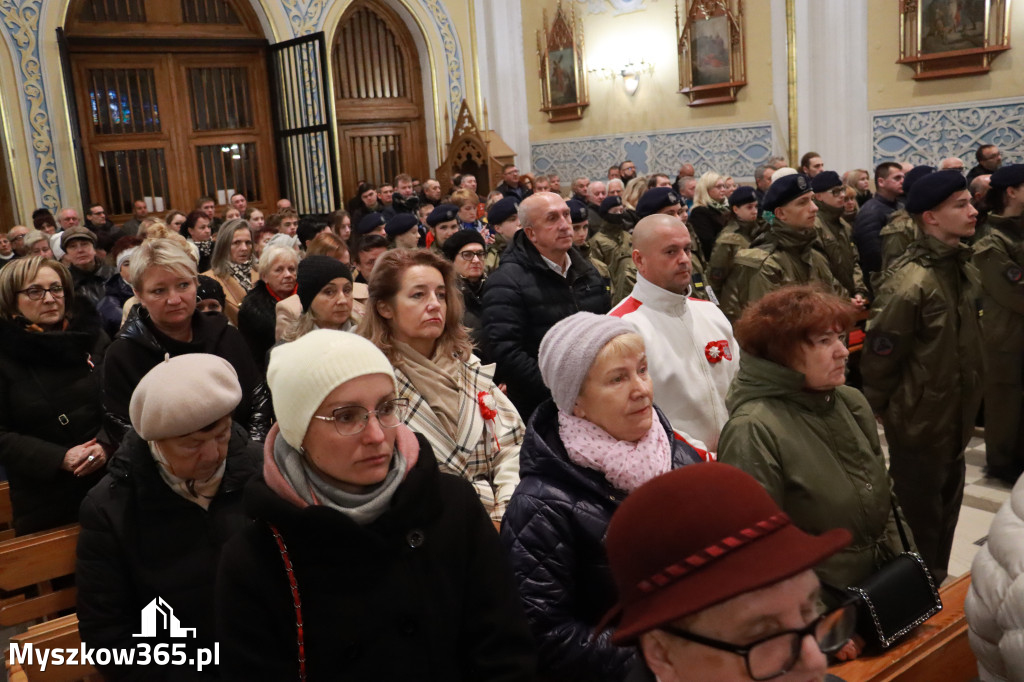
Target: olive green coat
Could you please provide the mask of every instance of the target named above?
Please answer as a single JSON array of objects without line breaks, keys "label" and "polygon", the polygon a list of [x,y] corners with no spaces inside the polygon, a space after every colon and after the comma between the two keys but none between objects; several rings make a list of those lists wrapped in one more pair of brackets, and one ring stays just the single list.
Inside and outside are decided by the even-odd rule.
[{"label": "olive green coat", "polygon": [[604,263],[611,278],[613,307],[630,293],[636,281],[636,267],[632,259],[632,243],[631,236],[624,228],[622,224],[616,224],[605,221],[601,223],[601,228],[589,241],[591,260]]},{"label": "olive green coat", "polygon": [[858,251],[852,240],[852,226],[842,218],[843,210],[831,207],[815,200],[819,208],[816,218],[815,228],[820,245],[828,259],[833,275],[846,290],[849,298],[859,294],[866,298],[869,292],[865,284],[859,261]]},{"label": "olive green coat", "polygon": [[815,571],[823,582],[841,588],[860,583],[904,550],[892,514],[893,492],[871,409],[860,391],[843,385],[829,392],[804,391],[804,374],[745,352],[740,358],[740,368],[726,399],[730,416],[719,441],[718,460],[744,470],[760,482],[797,527],[816,536],[832,528],[846,528],[854,538],[849,546],[818,565]]},{"label": "olive green coat", "polygon": [[882,268],[878,275],[880,283],[884,279],[885,274],[907,250],[920,233],[915,223],[905,209],[899,209],[891,214],[888,222],[880,232],[882,243]]},{"label": "olive green coat", "polygon": [[821,282],[838,295],[847,297],[846,291],[833,275],[827,258],[816,245],[818,236],[814,229],[804,229],[792,227],[778,220],[769,229],[754,239],[750,248],[739,251],[735,257],[733,268],[720,295],[722,310],[731,321],[737,320],[747,304],[758,300],[767,294],[789,284],[804,284],[815,281]]},{"label": "olive green coat", "polygon": [[758,221],[739,221],[734,217],[719,234],[713,247],[708,264],[708,273],[710,283],[718,292],[722,292],[724,283],[732,269],[736,253],[749,247],[751,242],[763,228],[763,224]]},{"label": "olive green coat", "polygon": [[492,243],[487,249],[485,260],[486,274],[490,274],[500,266],[500,259],[502,254],[508,245],[507,239],[496,231],[493,231],[494,239]]},{"label": "olive green coat", "polygon": [[975,244],[973,262],[980,272],[984,314],[982,318],[983,354],[986,369],[984,387],[986,458],[989,466],[1024,466],[1024,440],[1021,436],[1021,426],[1024,422],[1024,402],[1021,397],[1024,392],[1024,224],[1020,217],[1009,218],[991,214],[988,218],[989,232]]}]

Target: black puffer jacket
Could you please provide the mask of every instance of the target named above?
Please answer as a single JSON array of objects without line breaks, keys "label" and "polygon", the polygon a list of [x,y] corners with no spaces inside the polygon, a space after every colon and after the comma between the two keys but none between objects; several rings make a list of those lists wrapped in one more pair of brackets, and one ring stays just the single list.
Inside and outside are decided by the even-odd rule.
[{"label": "black puffer jacket", "polygon": [[238,328],[248,345],[254,361],[261,373],[265,374],[268,362],[267,354],[275,344],[276,306],[278,300],[273,297],[265,283],[258,281],[243,299],[238,311]]},{"label": "black puffer jacket", "polygon": [[482,294],[486,281],[486,276],[475,284],[460,276],[458,280],[458,285],[463,297],[465,308],[463,323],[469,330],[470,336],[474,346],[474,353],[485,365],[494,362],[483,327],[483,303]]},{"label": "black puffer jacket", "polygon": [[[633,649],[616,647],[610,643],[611,630],[595,635],[595,626],[616,601],[616,591],[605,553],[604,540],[610,517],[627,494],[614,488],[599,471],[583,468],[571,462],[560,437],[555,403],[551,399],[540,405],[530,420],[520,454],[520,483],[510,501],[501,526],[501,539],[509,552],[526,613],[539,647],[540,669],[546,679],[563,682],[619,682],[625,678],[635,654]],[[656,409],[659,419],[673,445],[672,468],[700,462],[700,457],[686,442],[676,439],[666,416]]]},{"label": "black puffer jacket", "polygon": [[497,381],[507,383],[509,396],[525,421],[536,407],[551,395],[543,382],[537,361],[540,342],[547,331],[559,321],[579,311],[606,314],[611,308],[610,290],[595,268],[574,248],[570,249],[571,265],[566,277],[562,277],[548,266],[537,249],[520,229],[502,255],[500,267],[489,276],[483,294],[484,330],[489,340],[492,357],[498,364]]},{"label": "black puffer jacket", "polygon": [[[107,475],[91,490],[81,506],[81,531],[77,549],[76,582],[78,590],[77,612],[82,640],[90,647],[135,647],[132,635],[139,631],[141,610],[159,596],[172,608],[182,627],[196,628],[196,639],[187,641],[188,646],[212,647],[215,640],[214,585],[221,547],[248,523],[243,508],[243,487],[258,471],[262,460],[259,446],[251,443],[242,427],[234,423],[223,479],[207,510],[175,493],[163,480],[147,443],[131,430],[108,467]],[[105,678],[146,680],[195,679],[195,671],[186,667],[126,668],[104,668]]]},{"label": "black puffer jacket", "polygon": [[108,439],[102,430],[103,416],[99,370],[110,339],[101,330],[99,317],[88,301],[78,301],[67,331],[35,332],[26,330],[23,320],[0,322],[0,462],[5,468],[10,482],[15,532],[21,535],[76,522],[80,501],[103,474],[102,469],[81,479],[60,468],[67,450],[95,438],[105,443]]},{"label": "black puffer jacket", "polygon": [[271,412],[269,391],[240,333],[228,324],[227,318],[222,315],[205,315],[196,311],[192,317],[193,340],[189,344],[174,340],[158,331],[153,325],[142,306],[135,306],[108,351],[103,373],[104,401],[106,416],[106,431],[118,443],[130,427],[129,406],[132,393],[142,377],[168,354],[172,357],[189,353],[209,353],[223,358],[231,364],[236,371],[242,389],[243,399],[234,413],[234,419],[248,430],[251,439],[262,442],[271,424]]},{"label": "black puffer jacket", "polygon": [[115,273],[111,267],[104,264],[97,260],[96,268],[90,272],[74,266],[69,267],[73,282],[76,298],[89,300],[96,308],[107,294],[106,283]]},{"label": "black puffer jacket", "polygon": [[[222,558],[217,581],[218,640],[222,647],[223,680],[296,680],[299,667],[295,608],[282,556],[267,524],[275,524],[286,546],[301,599],[307,675],[308,680],[479,682],[526,682],[534,679],[535,652],[502,548],[484,509],[469,483],[455,476],[441,473],[427,440],[418,435],[419,457],[395,492],[388,510],[371,524],[360,526],[338,510],[319,505],[300,508],[277,495],[259,478],[246,489],[246,509],[258,521],[228,543]],[[278,431],[272,430],[266,447],[270,449]]]},{"label": "black puffer jacket", "polygon": [[718,235],[728,223],[731,217],[731,211],[723,212],[707,206],[694,206],[689,213],[687,224],[697,236],[702,250],[701,254],[705,262],[709,260]]}]

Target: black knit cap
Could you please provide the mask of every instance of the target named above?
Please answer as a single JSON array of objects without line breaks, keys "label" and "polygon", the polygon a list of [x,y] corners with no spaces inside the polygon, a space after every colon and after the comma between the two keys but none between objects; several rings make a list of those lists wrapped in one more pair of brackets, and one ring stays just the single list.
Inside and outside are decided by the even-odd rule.
[{"label": "black knit cap", "polygon": [[515,197],[506,197],[492,204],[487,213],[487,221],[489,225],[493,226],[500,225],[517,214],[519,202]]},{"label": "black knit cap", "polygon": [[386,221],[383,215],[379,212],[372,212],[363,217],[358,223],[355,228],[355,233],[362,235],[368,234],[378,228],[385,225]]},{"label": "black knit cap", "polygon": [[466,245],[475,243],[480,245],[486,249],[486,243],[482,235],[476,229],[461,229],[448,238],[442,246],[442,250],[447,259],[454,262],[458,254]]},{"label": "black knit cap", "polygon": [[622,206],[622,202],[621,197],[612,195],[605,198],[601,203],[599,207],[599,214],[602,218],[609,216],[612,208]]},{"label": "black knit cap", "polygon": [[576,225],[588,220],[589,212],[585,203],[575,199],[571,199],[566,202],[570,210],[570,219],[572,224]]},{"label": "black knit cap", "polygon": [[762,207],[764,211],[772,212],[776,209],[787,204],[803,195],[811,192],[812,190],[805,175],[801,174],[791,174],[774,181],[769,187],[762,202]]},{"label": "black knit cap", "polygon": [[643,194],[638,202],[636,209],[637,216],[641,219],[650,215],[655,214],[668,207],[681,204],[682,200],[679,194],[671,187],[657,187],[648,190]]},{"label": "black knit cap", "polygon": [[218,301],[222,308],[226,305],[226,300],[222,285],[217,280],[205,275],[198,275],[197,298],[200,301],[208,299],[212,299]]},{"label": "black knit cap", "polygon": [[458,214],[459,207],[452,204],[441,204],[432,210],[427,219],[428,226],[435,227],[439,224],[455,220]]},{"label": "black knit cap", "polygon": [[[811,188],[816,193],[828,191],[843,184],[841,179],[837,172],[833,171],[822,171],[811,179]],[[731,196],[730,198],[730,204],[733,203]]]},{"label": "black knit cap", "polygon": [[385,231],[388,237],[396,237],[410,231],[418,226],[418,220],[414,214],[406,213],[399,213],[388,220],[385,227]]},{"label": "black knit cap", "polygon": [[913,214],[920,214],[935,208],[955,193],[969,189],[965,176],[956,170],[944,170],[934,172],[923,176],[914,183],[907,198],[906,205],[907,212]]},{"label": "black knit cap", "polygon": [[307,312],[312,301],[322,288],[335,278],[353,279],[351,271],[345,264],[331,257],[319,255],[305,257],[299,264],[297,274],[297,291],[303,312]]}]

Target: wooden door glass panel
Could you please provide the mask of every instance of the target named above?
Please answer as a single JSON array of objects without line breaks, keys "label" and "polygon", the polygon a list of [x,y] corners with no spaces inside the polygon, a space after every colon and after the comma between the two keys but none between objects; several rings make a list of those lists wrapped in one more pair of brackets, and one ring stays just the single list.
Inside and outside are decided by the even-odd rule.
[{"label": "wooden door glass panel", "polygon": [[146,21],[145,4],[143,0],[85,0],[78,15],[79,20],[93,22],[119,22],[142,23]]},{"label": "wooden door glass panel", "polygon": [[226,68],[187,68],[192,114],[192,127],[195,132],[214,130],[253,128],[252,99],[249,86],[248,69],[244,67],[228,67]]},{"label": "wooden door glass panel", "polygon": [[258,163],[257,144],[253,142],[231,142],[222,144],[204,145],[195,147],[200,189],[203,195],[213,197],[218,204],[227,204],[234,193],[242,193],[251,201],[262,201],[262,196]]},{"label": "wooden door glass panel", "polygon": [[131,69],[87,69],[87,82],[90,118],[94,133],[101,135],[144,133],[157,133],[161,131],[161,126],[154,69],[149,68]]},{"label": "wooden door glass panel", "polygon": [[234,9],[224,0],[181,0],[181,8],[183,21],[187,24],[224,24],[237,25],[242,23]]},{"label": "wooden door glass panel", "polygon": [[151,148],[102,151],[98,152],[98,163],[101,175],[102,201],[110,215],[131,214],[134,200],[142,198],[153,210],[164,210],[169,207],[169,201],[166,157],[164,148]]}]

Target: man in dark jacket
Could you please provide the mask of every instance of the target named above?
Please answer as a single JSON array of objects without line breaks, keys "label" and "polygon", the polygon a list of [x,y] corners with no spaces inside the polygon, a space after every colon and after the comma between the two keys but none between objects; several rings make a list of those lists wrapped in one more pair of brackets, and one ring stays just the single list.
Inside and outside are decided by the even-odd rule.
[{"label": "man in dark jacket", "polygon": [[61,248],[66,252],[68,265],[73,279],[75,295],[97,306],[106,295],[106,283],[114,274],[113,269],[102,263],[96,251],[97,238],[94,233],[84,227],[77,227],[62,233]]},{"label": "man in dark jacket", "polygon": [[526,422],[539,403],[551,396],[541,377],[537,361],[540,340],[556,322],[578,311],[588,311],[603,315],[610,310],[610,292],[595,268],[572,246],[573,232],[569,209],[564,199],[552,193],[533,194],[521,203],[519,213],[522,227],[502,256],[501,265],[489,278],[484,291],[484,329],[498,367],[498,380],[507,383],[509,396]]},{"label": "man in dark jacket", "polygon": [[524,190],[520,187],[519,182],[520,172],[515,164],[507,164],[502,168],[503,180],[494,190],[501,192],[504,197],[513,197],[521,201],[524,197]]},{"label": "man in dark jacket", "polygon": [[1002,163],[1001,151],[996,145],[990,144],[983,144],[977,149],[975,154],[977,165],[969,170],[967,176],[967,181],[971,182],[978,176],[992,173],[1001,167]]},{"label": "man in dark jacket", "polygon": [[853,226],[853,238],[858,250],[864,280],[870,285],[871,274],[881,270],[881,230],[886,224],[890,215],[901,206],[898,201],[903,194],[903,182],[905,175],[900,164],[893,162],[885,162],[878,165],[875,170],[876,194],[860,208]]}]

